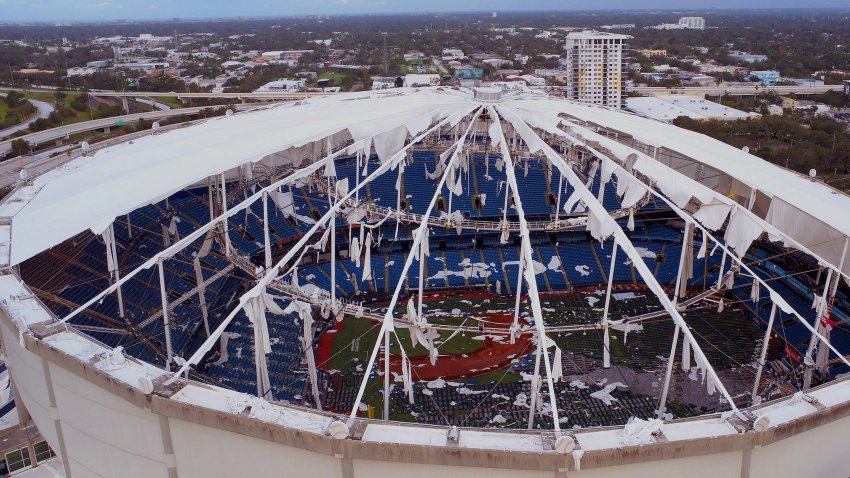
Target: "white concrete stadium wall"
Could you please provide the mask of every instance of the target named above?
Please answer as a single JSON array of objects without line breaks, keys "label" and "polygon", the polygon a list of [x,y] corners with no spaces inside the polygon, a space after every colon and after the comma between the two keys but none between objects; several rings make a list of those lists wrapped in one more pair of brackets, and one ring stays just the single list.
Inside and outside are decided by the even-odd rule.
[{"label": "white concrete stadium wall", "polygon": [[718,439],[710,438],[586,452],[579,470],[571,455],[514,452],[371,443],[354,440],[341,440],[257,422],[249,418],[205,409],[159,396],[144,394],[51,347],[31,335],[23,335],[24,347],[9,317],[0,310],[0,327],[10,369],[23,402],[37,427],[69,467],[72,477],[104,477],[231,478],[235,477],[430,478],[452,475],[475,478],[549,477],[610,478],[626,476],[630,478],[728,478],[769,476],[775,478],[807,476],[845,478],[850,470],[850,454],[845,451],[850,438],[850,403],[812,417],[767,432],[739,434]]},{"label": "white concrete stadium wall", "polygon": [[169,423],[176,457],[178,477],[261,477],[286,476],[312,478],[327,477],[332,478],[343,477],[339,459],[332,456],[324,455],[255,438],[180,420],[170,419]]},{"label": "white concrete stadium wall", "polygon": [[790,436],[767,446],[752,449],[750,477],[772,477],[776,476],[799,477],[850,477],[850,426],[850,416],[831,421],[811,430]]}]

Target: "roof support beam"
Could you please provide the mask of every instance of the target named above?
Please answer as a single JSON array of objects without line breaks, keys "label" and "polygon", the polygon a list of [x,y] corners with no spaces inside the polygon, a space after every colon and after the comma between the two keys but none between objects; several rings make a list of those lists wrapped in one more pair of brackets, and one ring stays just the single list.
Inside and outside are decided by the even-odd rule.
[{"label": "roof support beam", "polygon": [[[514,126],[531,149],[542,150],[545,155],[566,177],[588,209],[590,214],[599,224],[595,234],[613,236],[615,241],[621,246],[631,260],[641,277],[650,289],[658,298],[664,308],[681,328],[686,338],[691,344],[697,357],[706,365],[706,374],[712,379],[735,412],[739,411],[731,396],[719,379],[714,369],[691,333],[677,308],[666,295],[663,289],[636,250],[630,240],[619,226],[608,214],[604,207],[581,181],[566,160],[556,152],[537,135],[520,117],[516,111],[508,107],[500,106],[499,110]],[[569,136],[562,132],[564,136]]]},{"label": "roof support beam", "polygon": [[162,307],[163,325],[166,344],[166,363],[165,368],[169,370],[173,357],[168,309],[168,304],[163,265],[164,258],[158,258],[158,269]]},{"label": "roof support beam", "polygon": [[488,107],[490,116],[493,120],[490,130],[491,139],[499,145],[506,167],[507,179],[520,222],[520,233],[522,241],[520,267],[525,263],[524,274],[529,294],[533,317],[537,331],[538,349],[542,349],[542,353],[547,376],[547,382],[553,422],[556,433],[560,432],[556,395],[552,375],[552,366],[546,346],[547,338],[537,286],[530,236],[520,195],[514,167],[509,148],[501,126],[501,121],[495,107]]},{"label": "roof support beam", "polygon": [[[771,299],[786,313],[794,315],[802,325],[808,329],[816,337],[827,345],[831,351],[837,355],[843,363],[850,366],[850,360],[838,352],[832,344],[810,324],[767,283],[762,279],[724,244],[712,235],[708,229],[704,227],[689,214],[680,208],[665,196],[657,191],[644,181],[617,165],[615,171],[619,174],[627,175],[640,182],[647,188],[648,192],[665,203],[680,217],[690,222],[703,233],[703,240],[712,240],[723,252],[723,266],[727,257],[749,274],[764,288],[769,291]],[[583,147],[592,153],[600,157],[610,159],[609,157],[562,131],[557,130],[556,134],[566,139],[575,145]],[[824,261],[791,239],[783,236],[795,244],[795,248],[809,254],[824,263]],[[720,285],[724,279],[724,267],[721,267],[717,290],[721,289]],[[839,269],[829,269],[845,276]],[[737,211],[747,211],[743,207]],[[636,264],[644,265],[642,261]]]},{"label": "roof support beam", "polygon": [[[428,229],[428,223],[427,218],[431,215],[438,197],[448,178],[451,170],[459,156],[459,151],[463,146],[466,134],[462,139],[454,145],[456,149],[449,161],[443,173],[424,215],[425,219],[416,230],[411,247],[385,314],[382,321],[378,336],[365,369],[365,374],[359,388],[347,423],[350,427],[357,415],[363,397],[370,372],[375,363],[383,337],[386,350],[384,405],[385,412],[388,416],[389,386],[388,382],[389,344],[388,335],[390,331],[394,331],[394,322],[393,317],[400,292],[403,286],[405,278],[414,259],[419,251]],[[426,257],[425,253],[419,253],[420,271],[424,268]],[[482,109],[478,108],[475,113],[467,132],[471,129]],[[397,157],[404,158],[405,148],[395,155]],[[405,354],[403,347],[399,343],[403,358]],[[420,294],[420,308],[422,298]],[[408,148],[415,143],[411,142]]]},{"label": "roof support beam", "polygon": [[323,166],[327,160],[332,160],[355,147],[364,144],[359,142],[348,148],[341,149],[325,158],[307,166],[269,185],[223,213],[214,219],[152,257],[135,269],[63,318],[59,323],[65,323],[97,302],[106,295],[112,292],[142,271],[149,269],[158,263],[158,259],[171,257],[214,228],[236,214],[248,208],[255,202],[261,199],[263,193],[273,191],[282,186],[310,176],[317,170]]},{"label": "roof support beam", "polygon": [[[248,300],[261,294],[271,282],[277,278],[281,267],[294,258],[297,253],[305,246],[322,225],[326,223],[337,215],[340,208],[364,186],[382,174],[404,157],[404,152],[444,124],[468,114],[473,107],[469,107],[441,120],[435,125],[415,138],[392,157],[381,165],[353,190],[348,192],[346,196],[335,203],[287,253],[275,266],[265,272],[263,276],[254,287],[240,297],[240,304],[236,307],[226,316],[215,330],[173,377],[165,383],[171,382],[188,370],[191,365],[195,365],[206,355]],[[308,176],[346,151],[352,152],[367,143],[365,139],[347,148],[343,148],[321,160],[287,177],[288,181],[280,181],[272,185],[275,189],[283,184],[293,181],[295,177],[302,178]],[[251,203],[259,198],[259,192],[250,197]],[[274,189],[270,187],[263,190],[269,190]],[[372,139],[368,139],[370,145]]]},{"label": "roof support beam", "polygon": [[612,245],[611,264],[609,270],[608,277],[608,281],[602,321],[603,341],[603,368],[610,368],[610,351],[609,347],[610,343],[609,330],[609,310],[612,291],[614,272],[616,265],[617,250],[618,248],[615,241]]}]

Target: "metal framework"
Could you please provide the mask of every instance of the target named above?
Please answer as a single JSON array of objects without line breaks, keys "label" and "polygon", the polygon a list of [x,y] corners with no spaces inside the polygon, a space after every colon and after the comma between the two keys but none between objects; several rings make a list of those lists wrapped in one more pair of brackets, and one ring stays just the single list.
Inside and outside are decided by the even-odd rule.
[{"label": "metal framework", "polygon": [[[209,352],[240,311],[244,310],[254,324],[258,396],[271,398],[271,384],[268,377],[266,312],[279,309],[268,290],[281,291],[289,302],[315,307],[329,304],[335,317],[358,313],[381,323],[349,417],[349,427],[357,415],[371,374],[383,346],[383,420],[389,419],[390,375],[390,344],[397,325],[423,329],[424,265],[429,253],[429,228],[438,226],[502,232],[503,243],[511,233],[519,233],[521,245],[513,324],[510,329],[484,328],[487,333],[510,335],[512,341],[519,335],[532,335],[535,342],[535,362],[528,427],[532,429],[538,401],[542,400],[540,387],[543,367],[554,431],[560,437],[559,412],[555,384],[558,379],[548,348],[548,333],[579,330],[602,330],[603,367],[610,368],[609,330],[612,325],[634,323],[669,316],[675,326],[657,413],[663,419],[680,334],[682,338],[682,364],[689,364],[691,353],[709,381],[716,387],[735,413],[739,409],[682,316],[683,310],[728,287],[737,271],[746,271],[773,302],[765,338],[761,347],[751,399],[756,399],[777,309],[794,316],[813,334],[808,357],[819,343],[823,352],[828,349],[850,366],[817,325],[813,327],[726,245],[699,222],[691,211],[678,206],[652,182],[628,166],[627,160],[579,139],[569,132],[589,133],[588,129],[566,120],[548,129],[526,112],[498,102],[471,104],[467,112],[432,121],[423,132],[410,139],[369,174],[366,159],[372,154],[372,138],[354,141],[335,150],[330,137],[320,139],[325,155],[258,190],[246,199],[228,208],[226,171],[208,179],[210,221],[158,253],[122,277],[119,273],[112,226],[104,235],[111,285],[60,320],[64,325],[109,294],[116,293],[122,318],[124,314],[122,286],[141,272],[157,265],[162,311],[149,319],[162,317],[165,334],[165,368],[169,370],[175,360],[170,333],[169,309],[197,293],[203,308],[206,340],[173,374],[167,385],[185,374]],[[600,242],[611,238],[612,249],[601,322],[591,325],[550,327],[545,324],[535,274],[531,238],[532,231],[548,232],[586,228]],[[193,242],[223,230],[223,251],[231,261],[246,270],[250,267],[232,246],[228,233],[228,219],[252,206],[257,201],[262,201],[263,243],[263,268],[255,276],[256,283],[214,330],[210,330],[203,295],[204,287],[221,275],[204,281],[196,261],[197,287],[169,305],[163,264]],[[344,208],[363,208],[369,215],[416,225],[407,257],[384,315],[364,310],[362,305],[337,297],[336,221]],[[457,223],[431,216],[444,187],[448,192],[449,212],[462,162],[468,160],[468,137],[478,135],[483,122],[493,150],[497,150],[505,166],[507,182],[502,222],[464,221]],[[402,212],[400,190],[395,209],[362,203],[360,191],[390,169],[404,169],[409,152],[427,136],[444,134],[447,127],[454,139],[441,156],[439,181],[424,215]],[[675,288],[670,298],[646,265],[616,219],[628,218],[631,224],[635,210],[652,198],[662,201],[686,223]],[[329,209],[275,264],[273,260],[269,227],[269,196],[280,189],[321,174],[320,189],[327,193]],[[538,155],[559,173],[556,211],[553,222],[527,222],[515,168],[521,154]],[[660,303],[664,310],[613,322],[609,318],[616,260],[620,251],[632,261],[635,270]],[[585,150],[597,160],[591,180],[600,164],[622,180],[637,181],[647,192],[635,206],[608,213],[603,206],[604,184],[598,196],[591,193],[588,180],[575,173],[581,166],[574,155],[557,152],[551,142],[564,144],[564,151]],[[294,284],[299,263],[322,227],[330,241],[331,287],[322,298],[311,297]],[[701,232],[704,244],[712,242],[724,252],[717,284],[704,293],[680,302],[691,271],[694,232]],[[409,303],[407,317],[397,317],[395,309],[410,268],[415,260],[420,261],[416,303]],[[357,155],[356,185],[352,189],[336,180],[335,159],[352,153]],[[321,406],[314,359],[308,338],[312,321],[304,320],[304,352],[308,357],[310,384],[318,410]],[[520,330],[518,322],[523,286],[530,300],[534,330]],[[566,204],[583,203],[588,213],[561,216],[562,196],[566,184],[575,191]],[[836,268],[830,265],[824,297],[833,296],[844,260]],[[509,197],[513,199],[517,221],[508,221]],[[408,355],[401,345],[402,369],[407,373]],[[747,209],[738,207],[732,213],[753,214]],[[430,326],[438,330],[458,330],[449,326]],[[220,204],[220,213],[215,216],[216,204]],[[727,260],[735,265],[727,270]]]}]

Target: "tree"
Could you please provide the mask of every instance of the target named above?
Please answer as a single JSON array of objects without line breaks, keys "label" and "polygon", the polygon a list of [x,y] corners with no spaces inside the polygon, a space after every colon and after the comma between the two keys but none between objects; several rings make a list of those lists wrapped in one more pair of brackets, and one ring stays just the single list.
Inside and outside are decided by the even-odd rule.
[{"label": "tree", "polygon": [[31,150],[31,145],[26,139],[19,138],[11,142],[11,147],[13,151],[16,155],[21,156],[25,154]]},{"label": "tree", "polygon": [[57,89],[55,92],[55,105],[59,106],[60,105],[64,105],[66,97],[67,97],[66,93],[61,89]]},{"label": "tree", "polygon": [[10,109],[15,109],[20,107],[24,105],[27,101],[24,95],[17,91],[10,91],[5,95],[4,101]]}]

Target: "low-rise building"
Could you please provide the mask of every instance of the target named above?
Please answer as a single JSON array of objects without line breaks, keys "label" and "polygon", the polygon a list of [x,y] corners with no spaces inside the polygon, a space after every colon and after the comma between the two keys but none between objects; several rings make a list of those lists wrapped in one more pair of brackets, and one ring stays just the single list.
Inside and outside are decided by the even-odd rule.
[{"label": "low-rise building", "polygon": [[440,86],[440,76],[436,74],[407,74],[404,78],[404,86],[407,87]]},{"label": "low-rise building", "polygon": [[67,77],[81,76],[85,76],[93,74],[98,71],[96,68],[82,67],[71,68],[67,69],[66,74]]},{"label": "low-rise building", "polygon": [[644,56],[649,58],[656,57],[667,57],[667,49],[643,49],[639,52]]},{"label": "low-rise building", "polygon": [[478,79],[483,78],[484,72],[482,68],[471,66],[459,66],[454,68],[453,77],[457,79]]},{"label": "low-rise building", "polygon": [[603,25],[599,28],[606,30],[628,30],[633,29],[637,26],[634,24],[613,24],[609,25]]},{"label": "low-rise building", "polygon": [[455,60],[465,59],[467,57],[461,49],[455,49],[447,48],[442,50],[442,59],[446,61]]},{"label": "low-rise building", "polygon": [[530,86],[545,86],[546,82],[544,78],[537,77],[533,75],[526,74],[519,77],[524,81]]},{"label": "low-rise building", "polygon": [[776,82],[780,80],[780,72],[775,70],[765,70],[761,71],[750,71],[749,76],[757,79],[765,86],[773,86]]},{"label": "low-rise building", "polygon": [[665,122],[671,122],[681,116],[699,120],[713,120],[730,121],[759,116],[758,114],[745,112],[695,96],[681,95],[668,95],[653,97],[634,97],[626,98],[626,108],[636,113]]},{"label": "low-rise building", "polygon": [[313,52],[313,50],[286,50],[282,51],[266,51],[261,54],[262,58],[268,61],[279,60],[285,60],[298,61],[303,55],[308,54]]},{"label": "low-rise building", "polygon": [[763,62],[768,60],[767,56],[762,54],[755,54],[738,51],[733,51],[729,53],[729,57],[736,60],[741,61],[748,63],[758,63]]},{"label": "low-rise building", "polygon": [[371,77],[372,85],[371,90],[380,90],[392,88],[396,88],[398,77],[377,77]]},{"label": "low-rise building", "polygon": [[91,68],[95,68],[99,69],[106,68],[112,66],[113,62],[110,58],[105,60],[100,60],[90,61],[86,63],[86,67]]},{"label": "low-rise building", "polygon": [[306,86],[306,81],[303,79],[282,79],[267,83],[256,90],[257,93],[266,92],[298,92]]},{"label": "low-rise building", "polygon": [[403,55],[405,61],[421,60],[426,58],[426,56],[423,52],[416,50],[411,50],[413,51],[409,51]]}]

